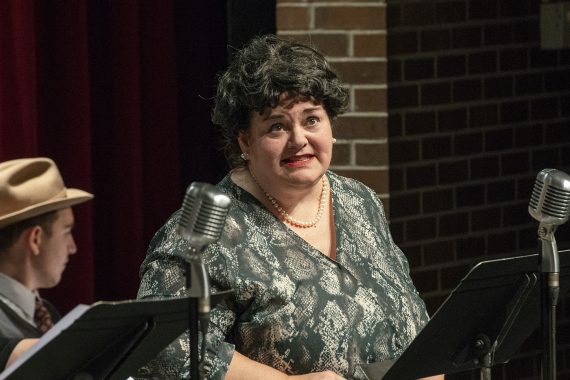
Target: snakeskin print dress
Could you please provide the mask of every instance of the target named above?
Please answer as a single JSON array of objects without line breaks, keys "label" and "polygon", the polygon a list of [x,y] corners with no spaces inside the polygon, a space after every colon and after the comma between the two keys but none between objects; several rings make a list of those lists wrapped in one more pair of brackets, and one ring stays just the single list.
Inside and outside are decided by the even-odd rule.
[{"label": "snakeskin print dress", "polygon": [[[203,253],[213,292],[233,289],[234,293],[226,301],[212,308],[206,341],[204,364],[206,378],[223,379],[235,350],[248,357],[289,374],[299,374],[327,370],[332,370],[349,379],[364,379],[360,364],[397,358],[429,320],[426,309],[410,278],[407,260],[392,239],[382,205],[375,192],[359,182],[328,171],[327,176],[331,187],[333,212],[336,229],[336,261],[318,251],[273,215],[253,196],[233,183],[228,175],[217,186],[231,197],[232,203],[221,238],[217,243],[207,246]],[[186,279],[182,257],[188,249],[186,242],[177,236],[178,210],[154,236],[141,269],[141,281],[138,298],[169,298],[184,296]],[[137,379],[173,379],[189,377],[189,349],[188,334],[183,334],[138,372]]]}]

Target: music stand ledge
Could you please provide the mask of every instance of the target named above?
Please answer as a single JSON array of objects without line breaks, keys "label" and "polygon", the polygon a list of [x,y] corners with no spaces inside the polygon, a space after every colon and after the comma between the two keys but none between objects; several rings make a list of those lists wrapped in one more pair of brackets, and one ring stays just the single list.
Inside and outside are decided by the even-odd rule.
[{"label": "music stand ledge", "polygon": [[[539,257],[536,254],[481,262],[473,267],[452,292],[431,319],[401,356],[395,362],[384,365],[373,363],[361,367],[371,380],[406,380],[441,374],[449,374],[473,369],[490,370],[493,365],[507,362],[516,352],[522,343],[540,326],[541,304]],[[560,252],[561,296],[567,289],[566,279],[570,274],[570,250]]]},{"label": "music stand ledge", "polygon": [[[97,302],[91,306],[81,305],[75,308],[42,337],[38,343],[25,353],[11,366],[0,374],[0,380],[9,380],[41,378],[45,380],[72,379],[80,380],[95,379],[123,380],[135,374],[138,369],[150,360],[188,328],[189,303],[196,301],[191,297],[154,300],[133,300],[117,302]],[[212,295],[212,305],[226,297],[231,292],[222,292]]]}]

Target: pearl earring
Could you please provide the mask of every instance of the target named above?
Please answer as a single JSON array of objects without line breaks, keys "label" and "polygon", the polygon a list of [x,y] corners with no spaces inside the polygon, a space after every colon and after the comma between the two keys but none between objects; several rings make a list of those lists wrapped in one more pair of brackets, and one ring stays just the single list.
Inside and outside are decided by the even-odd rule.
[{"label": "pearl earring", "polygon": [[243,152],[245,153],[241,153],[240,157],[242,158],[242,160],[247,161],[248,161],[247,153]]},{"label": "pearl earring", "polygon": [[333,144],[337,142],[337,139],[336,138],[332,138],[332,142]]}]

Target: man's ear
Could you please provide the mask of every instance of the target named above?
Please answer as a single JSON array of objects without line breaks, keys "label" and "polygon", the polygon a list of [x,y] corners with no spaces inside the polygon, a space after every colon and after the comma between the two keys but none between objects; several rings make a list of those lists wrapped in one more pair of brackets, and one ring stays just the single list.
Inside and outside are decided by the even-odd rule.
[{"label": "man's ear", "polygon": [[41,226],[37,225],[24,230],[26,244],[28,248],[34,255],[38,255],[40,252],[40,248],[42,240],[44,237],[44,232]]}]

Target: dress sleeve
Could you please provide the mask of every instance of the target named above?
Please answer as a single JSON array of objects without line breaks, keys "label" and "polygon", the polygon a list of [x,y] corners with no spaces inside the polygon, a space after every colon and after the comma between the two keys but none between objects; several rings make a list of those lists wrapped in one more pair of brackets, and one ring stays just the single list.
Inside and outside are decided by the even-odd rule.
[{"label": "dress sleeve", "polygon": [[[164,299],[185,296],[185,265],[182,257],[188,250],[187,243],[176,234],[176,213],[155,236],[151,242],[147,256],[141,267],[141,281],[137,297],[141,299]],[[206,338],[206,351],[204,361],[204,372],[207,379],[223,379],[225,375],[234,352],[234,345],[226,342],[226,337],[235,320],[235,313],[224,304],[219,304],[212,308],[209,318],[208,331]],[[153,359],[139,370],[136,379],[169,379],[190,378],[190,362],[189,358],[190,350],[189,336],[186,331],[176,339]],[[212,293],[221,290],[217,284],[211,284]],[[199,348],[202,337],[200,333]]]}]

